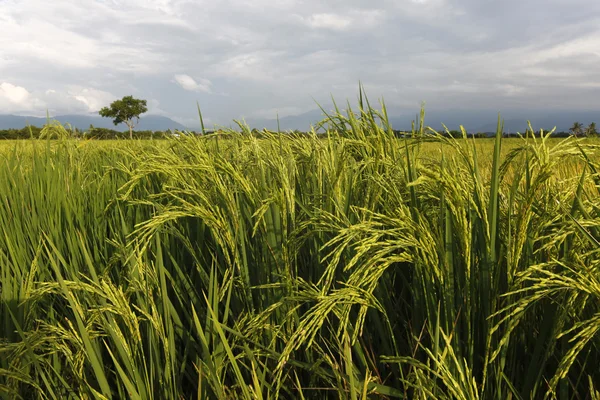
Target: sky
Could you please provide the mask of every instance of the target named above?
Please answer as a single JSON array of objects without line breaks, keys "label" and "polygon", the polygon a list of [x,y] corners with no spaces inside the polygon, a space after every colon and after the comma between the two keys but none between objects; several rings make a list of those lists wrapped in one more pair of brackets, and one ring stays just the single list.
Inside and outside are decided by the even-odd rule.
[{"label": "sky", "polygon": [[0,114],[34,115],[91,114],[126,94],[148,100],[149,113],[166,116],[193,128],[198,124],[196,101],[200,104],[207,124],[228,125],[232,119],[273,118],[301,114],[316,108],[315,102],[327,103],[331,96],[342,102],[356,98],[360,80],[371,99],[384,98],[390,114],[416,111],[424,101],[428,109],[439,110],[589,110],[600,109],[600,0],[196,0],[0,0]]}]

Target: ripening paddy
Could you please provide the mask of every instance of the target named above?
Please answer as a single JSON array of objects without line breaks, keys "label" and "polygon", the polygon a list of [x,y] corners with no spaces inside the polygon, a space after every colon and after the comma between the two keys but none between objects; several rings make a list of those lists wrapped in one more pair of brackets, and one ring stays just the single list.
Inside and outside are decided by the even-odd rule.
[{"label": "ripening paddy", "polygon": [[260,139],[237,133],[227,139],[187,138],[147,141],[88,141],[72,140],[0,142],[0,398],[50,399],[77,398],[343,399],[390,398],[430,399],[591,398],[600,388],[597,360],[600,356],[600,207],[599,144],[596,139],[501,139],[451,140],[440,137],[407,140],[390,137],[382,130],[356,118],[354,130],[323,137],[268,135]]}]

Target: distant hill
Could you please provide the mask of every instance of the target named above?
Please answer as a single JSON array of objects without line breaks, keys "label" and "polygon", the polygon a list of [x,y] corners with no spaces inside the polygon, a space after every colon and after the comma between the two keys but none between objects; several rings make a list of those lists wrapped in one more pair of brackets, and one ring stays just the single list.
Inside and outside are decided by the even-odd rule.
[{"label": "distant hill", "polygon": [[[567,132],[574,122],[581,122],[585,127],[592,122],[600,123],[600,111],[558,111],[554,113],[543,112],[531,113],[528,115],[524,115],[513,117],[509,114],[503,115],[505,131],[513,133],[519,132],[524,133],[527,128],[527,121],[530,121],[533,129],[537,131],[538,129],[550,130],[556,127],[557,132]],[[481,132],[490,132],[496,130],[496,121],[490,121],[486,124],[483,124],[477,127],[476,131]]]},{"label": "distant hill", "polygon": [[[319,108],[302,114],[283,117],[279,118],[279,128],[284,131],[297,129],[303,131],[307,131],[311,126],[324,119],[323,113]],[[248,118],[246,121],[250,127],[260,129],[265,128],[269,130],[276,131],[278,127],[278,122],[276,118],[268,119]]]},{"label": "distant hill", "polygon": [[[585,126],[592,122],[600,123],[600,111],[586,111],[502,110],[501,115],[505,123],[505,131],[511,133],[524,132],[527,126],[527,120],[531,121],[534,130],[545,129],[552,129],[555,125],[558,131],[567,131],[575,121],[581,122]],[[435,129],[442,130],[442,122],[451,130],[457,130],[461,124],[471,133],[482,132],[495,132],[496,126],[498,111],[490,110],[426,110],[425,123]],[[288,116],[279,119],[279,125],[283,131],[298,129],[305,131],[325,117],[320,109],[315,109],[298,115]],[[63,123],[68,123],[80,129],[88,129],[91,123],[94,127],[115,129],[114,125],[110,119],[100,117],[96,115],[61,115],[53,118]],[[141,118],[136,130],[143,130],[162,131],[170,129],[183,130],[187,128],[169,118],[155,115],[146,115]],[[0,115],[0,129],[21,129],[28,124],[42,127],[46,123],[46,118],[9,115]],[[411,121],[415,119],[419,111],[409,112],[405,109],[395,113],[390,107],[390,121],[394,130],[410,130]],[[249,118],[245,120],[251,128],[276,130],[278,126],[276,118],[268,119]],[[127,127],[123,124],[115,128],[121,131],[126,131]],[[328,110],[334,107],[324,107]]]},{"label": "distant hill", "polygon": [[[531,111],[523,110],[505,110],[500,112],[504,122],[505,132],[525,132],[528,120],[530,121],[534,130],[544,129],[549,130],[556,126],[558,131],[568,131],[575,121],[581,122],[585,126],[592,122],[600,123],[600,111],[573,111],[565,110],[553,111],[535,110]],[[495,132],[499,111],[491,110],[426,110],[425,121],[427,125],[441,131],[444,123],[451,130],[457,130],[462,124],[469,133],[484,132]],[[279,123],[282,130],[289,130],[298,129],[302,131],[309,129],[310,125],[322,120],[324,116],[321,110],[317,109],[302,114],[280,118]],[[392,109],[388,109],[392,126],[395,130],[410,130],[411,121],[415,120],[419,110],[412,113],[404,111],[394,114]],[[253,128],[277,130],[277,119],[272,119],[247,119],[247,123]]]},{"label": "distant hill", "polygon": [[[92,115],[59,115],[51,118],[64,124],[69,123],[70,125],[79,129],[88,129],[90,125],[100,128],[109,128],[124,131],[128,129],[126,125],[120,124],[116,128],[110,119]],[[155,115],[147,115],[141,117],[139,123],[135,129],[140,131],[144,130],[159,131],[163,131],[171,129],[176,130],[183,130],[187,128],[181,124],[174,121],[166,117]],[[0,115],[0,129],[20,129],[24,127],[28,124],[40,127],[46,123],[46,118],[26,116],[6,115]]]}]

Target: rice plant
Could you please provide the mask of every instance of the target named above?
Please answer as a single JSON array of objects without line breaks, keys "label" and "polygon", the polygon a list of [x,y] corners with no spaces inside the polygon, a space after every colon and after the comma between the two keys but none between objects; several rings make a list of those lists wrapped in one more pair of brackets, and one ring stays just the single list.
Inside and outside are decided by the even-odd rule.
[{"label": "rice plant", "polygon": [[42,140],[7,144],[0,153],[0,397],[9,399],[116,398],[148,399],[205,398],[230,399],[364,399],[368,398],[459,399],[600,398],[600,374],[595,362],[600,356],[600,202],[599,145],[594,141],[572,138],[559,140],[526,132],[518,139],[503,139],[501,118],[494,141],[449,138],[428,127],[423,110],[408,137],[395,138],[383,101],[376,110],[360,90],[358,108],[334,109],[307,135],[263,131],[258,139],[244,123],[224,135],[186,136],[163,141],[100,144],[69,139],[65,129],[52,124]]}]

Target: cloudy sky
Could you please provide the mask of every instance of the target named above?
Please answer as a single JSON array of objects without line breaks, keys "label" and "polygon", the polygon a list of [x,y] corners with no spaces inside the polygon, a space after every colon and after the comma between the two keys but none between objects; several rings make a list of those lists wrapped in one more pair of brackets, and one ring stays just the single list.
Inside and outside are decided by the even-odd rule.
[{"label": "cloudy sky", "polygon": [[189,126],[196,124],[196,100],[211,123],[227,124],[234,118],[271,118],[299,114],[315,108],[315,100],[325,103],[331,94],[341,100],[356,97],[358,81],[362,81],[372,98],[384,97],[391,114],[415,110],[423,100],[429,109],[586,109],[600,109],[600,0],[201,0],[0,0],[0,114],[44,115],[47,108],[53,114],[92,113],[117,98],[130,94],[148,100],[150,112],[170,117]]}]

